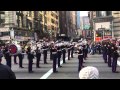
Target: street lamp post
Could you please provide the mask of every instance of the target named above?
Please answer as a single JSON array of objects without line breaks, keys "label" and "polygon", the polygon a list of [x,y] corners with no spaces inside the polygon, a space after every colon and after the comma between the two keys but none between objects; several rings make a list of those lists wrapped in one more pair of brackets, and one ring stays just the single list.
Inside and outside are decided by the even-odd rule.
[{"label": "street lamp post", "polygon": [[114,38],[113,26],[113,19],[112,22],[111,28],[112,32],[112,38]]},{"label": "street lamp post", "polygon": [[10,38],[11,39],[10,42],[11,40],[11,44],[14,39],[14,30],[12,29],[14,28],[10,29]]},{"label": "street lamp post", "polygon": [[95,43],[96,36],[95,25],[94,19],[93,21],[93,31],[94,37],[94,41]]}]

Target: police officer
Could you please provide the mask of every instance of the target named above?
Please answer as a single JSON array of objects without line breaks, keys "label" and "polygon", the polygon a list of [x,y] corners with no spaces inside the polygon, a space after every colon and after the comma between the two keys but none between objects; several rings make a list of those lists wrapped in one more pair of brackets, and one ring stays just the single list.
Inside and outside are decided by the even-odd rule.
[{"label": "police officer", "polygon": [[66,55],[66,52],[65,45],[62,45],[62,49],[63,59],[63,63],[66,63],[65,59]]},{"label": "police officer", "polygon": [[53,43],[51,43],[50,46],[50,60],[52,60],[52,49]]},{"label": "police officer", "polygon": [[54,47],[52,47],[52,52],[53,64],[53,73],[57,73],[58,71],[56,69],[57,55],[57,48],[54,44]]},{"label": "police officer", "polygon": [[11,57],[10,52],[8,46],[6,46],[4,51],[4,55],[6,60],[6,65],[8,65],[11,69]]},{"label": "police officer", "polygon": [[70,49],[71,51],[70,45],[67,45],[68,53],[68,60],[70,60]]},{"label": "police officer", "polygon": [[81,45],[78,49],[78,62],[79,60],[78,65],[78,73],[80,71],[83,65],[82,66],[83,62],[83,47]]},{"label": "police officer", "polygon": [[42,49],[43,51],[44,63],[45,64],[47,64],[47,52],[48,48],[46,44],[47,43],[43,43]]},{"label": "police officer", "polygon": [[61,46],[59,44],[57,48],[57,52],[58,56],[57,54],[58,58],[58,67],[62,67],[60,64],[61,54],[62,56]]},{"label": "police officer", "polygon": [[29,73],[33,73],[32,69],[32,65],[34,56],[32,52],[31,53],[31,49],[30,45],[27,49],[28,59],[28,71]]},{"label": "police officer", "polygon": [[36,68],[40,68],[39,64],[41,56],[41,54],[39,48],[40,47],[37,47],[36,52]]},{"label": "police officer", "polygon": [[[119,56],[118,52],[117,51],[117,47],[114,47],[113,55],[112,58],[113,56],[112,68],[112,72],[115,73],[119,73],[116,71],[117,65],[117,60]],[[112,48],[113,48],[113,47],[112,46]]]}]

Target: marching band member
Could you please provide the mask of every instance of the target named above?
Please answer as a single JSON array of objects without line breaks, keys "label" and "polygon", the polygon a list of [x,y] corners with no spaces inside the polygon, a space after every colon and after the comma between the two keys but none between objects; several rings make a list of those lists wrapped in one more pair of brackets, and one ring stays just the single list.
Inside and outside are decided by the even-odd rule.
[{"label": "marching band member", "polygon": [[52,52],[53,64],[53,73],[57,73],[58,71],[56,69],[57,55],[57,46],[54,45],[52,48]]},{"label": "marching band member", "polygon": [[119,55],[117,51],[117,47],[114,47],[113,56],[112,69],[113,74],[114,73],[118,73],[118,71],[116,71],[117,66],[117,62]]},{"label": "marching band member", "polygon": [[68,53],[68,60],[70,60],[70,51],[71,49],[69,44],[67,45]]},{"label": "marching band member", "polygon": [[111,61],[112,51],[111,47],[112,48],[109,43],[108,46],[107,52],[108,58],[108,67],[111,67]]},{"label": "marching band member", "polygon": [[19,67],[21,68],[25,68],[22,66],[24,55],[23,57],[24,49],[22,48],[21,52],[18,53],[19,63]]},{"label": "marching band member", "polygon": [[74,48],[74,46],[72,42],[70,46],[71,48],[71,58],[73,58]]},{"label": "marching band member", "polygon": [[51,42],[49,49],[50,47],[50,60],[52,60],[52,48],[54,44],[54,42]]},{"label": "marching band member", "polygon": [[83,65],[82,66],[83,62],[83,47],[81,46],[79,46],[78,51],[78,62],[79,60],[78,65],[78,73],[80,71]]},{"label": "marching band member", "polygon": [[37,47],[36,52],[36,68],[40,68],[39,64],[41,56],[41,55],[39,47]]},{"label": "marching band member", "polygon": [[6,61],[6,65],[8,65],[11,69],[11,57],[9,49],[9,46],[7,44],[4,50],[4,54]]},{"label": "marching band member", "polygon": [[44,42],[42,47],[44,60],[44,64],[47,64],[47,53],[48,47],[45,42]]},{"label": "marching band member", "polygon": [[107,63],[107,47],[106,43],[103,47],[103,58],[105,63]]},{"label": "marching band member", "polygon": [[61,47],[60,42],[57,47],[58,59],[58,67],[62,67],[60,64],[61,55],[62,55]]},{"label": "marching band member", "polygon": [[27,49],[28,59],[28,71],[29,73],[33,73],[32,69],[32,65],[34,56],[32,52],[31,53],[31,49],[30,45]]},{"label": "marching band member", "polygon": [[16,59],[18,55],[16,55],[18,54],[14,55],[14,64],[18,64],[16,60]]},{"label": "marching band member", "polygon": [[66,55],[66,53],[65,44],[63,42],[62,49],[63,59],[63,63],[66,63],[65,59]]}]

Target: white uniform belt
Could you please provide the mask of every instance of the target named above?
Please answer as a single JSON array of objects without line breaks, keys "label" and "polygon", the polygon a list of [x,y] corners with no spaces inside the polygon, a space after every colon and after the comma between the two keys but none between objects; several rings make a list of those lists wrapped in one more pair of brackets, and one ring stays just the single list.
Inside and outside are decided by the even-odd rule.
[{"label": "white uniform belt", "polygon": [[58,52],[52,52],[52,54],[56,54]]},{"label": "white uniform belt", "polygon": [[41,49],[44,50],[48,50],[46,49]]},{"label": "white uniform belt", "polygon": [[57,50],[60,51],[62,50]]},{"label": "white uniform belt", "polygon": [[80,55],[84,55],[82,54],[77,54]]}]

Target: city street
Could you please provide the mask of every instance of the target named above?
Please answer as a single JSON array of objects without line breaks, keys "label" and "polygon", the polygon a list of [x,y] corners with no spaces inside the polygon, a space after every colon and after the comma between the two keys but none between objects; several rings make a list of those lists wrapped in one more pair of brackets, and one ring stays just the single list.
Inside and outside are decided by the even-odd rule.
[{"label": "city street", "polygon": [[[19,65],[15,65],[13,62],[13,58],[12,61],[12,70],[15,72],[17,79],[79,79],[78,74],[78,70],[77,72],[78,68],[77,69],[78,65],[78,62],[77,55],[74,55],[74,58],[68,61],[67,59],[66,61],[67,63],[66,64],[62,64],[62,68],[57,68],[58,72],[59,73],[52,73],[52,61],[50,61],[49,56],[48,54],[48,60],[47,58],[48,64],[43,64],[43,58],[40,65],[41,68],[36,68],[36,64],[35,64],[33,64],[33,69],[34,73],[28,73],[28,64],[26,56],[25,55],[23,66],[26,68],[19,68]],[[97,55],[98,54],[94,55],[89,55],[87,60],[85,60],[84,66],[94,66],[98,68],[100,75],[100,79],[120,79],[120,73],[112,73],[111,68],[108,67],[107,64],[104,63],[101,55]],[[120,71],[120,70],[119,64],[118,66],[117,70]],[[5,64],[5,60],[4,60],[1,62]],[[34,58],[34,63],[37,61]],[[119,62],[118,60],[118,65],[119,63]],[[18,58],[17,61],[18,63]],[[120,58],[119,59],[120,61]]]}]

